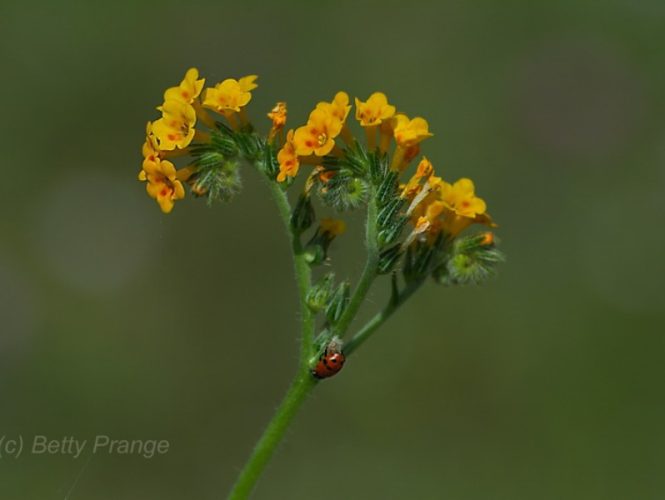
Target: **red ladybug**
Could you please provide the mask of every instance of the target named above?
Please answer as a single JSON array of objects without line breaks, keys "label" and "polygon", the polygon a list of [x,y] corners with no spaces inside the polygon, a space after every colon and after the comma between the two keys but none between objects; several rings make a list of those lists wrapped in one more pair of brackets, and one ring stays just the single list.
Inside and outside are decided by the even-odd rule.
[{"label": "red ladybug", "polygon": [[328,378],[338,373],[342,368],[345,361],[345,357],[341,350],[341,340],[335,336],[330,342],[319,358],[316,365],[312,371],[313,376],[318,379]]}]

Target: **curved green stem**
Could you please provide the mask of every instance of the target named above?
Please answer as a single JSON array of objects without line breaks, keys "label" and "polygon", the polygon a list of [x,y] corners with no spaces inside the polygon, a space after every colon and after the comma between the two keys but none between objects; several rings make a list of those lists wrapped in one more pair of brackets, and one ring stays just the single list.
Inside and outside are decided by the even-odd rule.
[{"label": "curved green stem", "polygon": [[424,280],[419,280],[409,285],[400,292],[397,297],[392,299],[388,305],[371,319],[354,335],[350,341],[345,344],[344,349],[344,353],[348,356],[370,337],[403,303],[407,301],[414,292],[417,291],[424,282]]},{"label": "curved green stem", "polygon": [[228,497],[229,500],[244,500],[248,498],[258,479],[282,438],[291,421],[311,390],[315,387],[317,380],[313,378],[309,372],[302,372],[294,381],[254,449],[252,455],[243,469]]},{"label": "curved green stem", "polygon": [[335,326],[334,332],[340,335],[344,335],[350,324],[356,315],[368,292],[377,274],[377,269],[379,258],[377,216],[377,209],[376,200],[372,193],[370,193],[367,216],[366,233],[367,260],[358,283],[341,318]]},{"label": "curved green stem", "polygon": [[[283,437],[285,432],[296,413],[318,381],[311,375],[309,363],[312,354],[315,319],[307,304],[306,298],[311,285],[311,269],[305,258],[300,236],[291,226],[291,208],[286,194],[276,182],[269,179],[268,183],[278,207],[279,213],[291,240],[295,274],[299,295],[302,326],[299,368],[298,373],[272,419],[269,423],[240,474],[229,495],[229,500],[243,500],[247,499],[272,455]],[[377,207],[375,199],[372,195],[368,204],[368,212],[366,232],[367,260],[362,274],[346,309],[336,326],[335,331],[343,335],[354,318],[376,276],[379,259],[377,216]],[[384,309],[382,317],[372,323],[371,328],[365,327],[350,343],[346,351],[354,349],[393,312]],[[399,304],[394,304],[390,307],[396,308]]]},{"label": "curved green stem", "polygon": [[301,335],[299,368],[298,373],[272,419],[266,428],[241,472],[228,497],[231,500],[244,500],[248,498],[265,467],[284,435],[295,414],[317,382],[310,372],[309,363],[312,349],[314,330],[314,316],[307,305],[306,299],[311,283],[311,269],[305,258],[299,235],[291,227],[291,208],[286,194],[276,182],[268,179],[268,184],[276,202],[280,216],[290,238],[294,264],[295,277],[298,288],[301,318]]},{"label": "curved green stem", "polygon": [[302,324],[300,358],[301,371],[309,371],[309,359],[311,355],[314,332],[314,316],[308,306],[306,300],[311,284],[311,268],[305,257],[300,237],[291,227],[291,208],[286,194],[277,183],[269,180],[268,183],[276,203],[285,228],[290,237],[296,282],[298,287],[300,310]]}]

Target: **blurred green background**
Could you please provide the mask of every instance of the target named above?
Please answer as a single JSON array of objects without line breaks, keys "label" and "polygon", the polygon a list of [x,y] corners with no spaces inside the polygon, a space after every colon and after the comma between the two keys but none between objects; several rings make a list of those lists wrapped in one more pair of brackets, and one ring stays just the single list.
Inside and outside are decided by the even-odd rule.
[{"label": "blurred green background", "polygon": [[[232,204],[210,208],[190,196],[165,217],[137,181],[145,122],[156,117],[163,89],[180,81],[187,67],[197,66],[209,82],[255,73],[261,76],[249,110],[259,124],[276,99],[289,101],[290,124],[302,123],[313,104],[341,89],[361,98],[381,89],[407,114],[426,116],[435,135],[422,149],[446,179],[471,176],[500,226],[498,233],[509,259],[496,279],[481,288],[448,289],[430,284],[349,361],[340,376],[320,386],[301,412],[256,492],[255,499],[665,499],[664,293],[665,125],[665,4],[659,0],[418,2],[91,2],[3,2],[0,6],[2,182],[0,186],[0,436],[92,439],[98,433],[126,439],[169,439],[170,453],[149,460],[134,456],[29,456],[0,459],[0,497],[10,499],[211,499],[223,497],[286,388],[297,364],[297,303],[286,240],[268,193],[255,172],[244,172],[244,191]],[[363,263],[358,213],[331,253],[343,276],[356,277]],[[377,283],[362,318],[384,303],[387,282]]]}]

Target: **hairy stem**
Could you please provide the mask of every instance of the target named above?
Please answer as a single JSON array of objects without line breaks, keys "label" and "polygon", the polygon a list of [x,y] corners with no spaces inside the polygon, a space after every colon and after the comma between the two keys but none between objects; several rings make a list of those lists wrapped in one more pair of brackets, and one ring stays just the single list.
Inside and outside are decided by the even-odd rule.
[{"label": "hairy stem", "polygon": [[[302,327],[299,368],[298,373],[272,419],[269,423],[240,474],[228,497],[231,500],[242,500],[247,499],[272,455],[283,438],[285,432],[296,413],[318,381],[310,373],[309,361],[312,354],[315,319],[306,302],[306,297],[311,285],[311,269],[305,258],[299,234],[291,227],[291,208],[286,194],[276,182],[269,180],[268,184],[278,207],[278,210],[291,241],[296,282],[298,286]],[[336,326],[335,331],[342,335],[348,328],[365,298],[369,289],[377,274],[379,255],[377,236],[377,206],[374,196],[369,196],[366,232],[367,260],[362,274],[346,309]],[[399,300],[392,303],[391,310],[385,310],[377,316],[384,314],[369,327],[363,328],[347,347],[346,351],[353,350],[371,334],[399,305]],[[402,301],[407,299],[407,288],[402,296]]]},{"label": "hairy stem", "polygon": [[299,295],[301,322],[300,356],[298,373],[272,419],[266,428],[241,472],[228,497],[231,500],[242,500],[247,499],[276,448],[283,438],[285,432],[297,411],[318,381],[309,372],[309,359],[311,355],[314,331],[314,316],[307,305],[306,297],[311,284],[311,269],[305,258],[299,235],[291,227],[291,208],[286,194],[276,182],[268,180],[269,185],[277,205],[280,216],[291,241],[295,275]]},{"label": "hairy stem", "polygon": [[254,449],[252,455],[243,469],[228,497],[229,500],[247,500],[257,481],[282,438],[291,421],[311,390],[315,387],[317,380],[313,378],[309,372],[301,372],[293,382],[284,398]]},{"label": "hairy stem", "polygon": [[311,354],[314,332],[314,316],[308,306],[306,300],[311,284],[311,268],[305,257],[299,234],[294,231],[291,226],[291,208],[286,194],[276,182],[268,181],[271,190],[286,230],[290,237],[296,282],[298,287],[301,320],[302,324],[300,354],[300,366],[302,371],[309,371],[309,358]]},{"label": "hairy stem", "polygon": [[342,316],[334,329],[335,333],[343,336],[356,315],[368,292],[377,274],[377,268],[379,260],[379,252],[377,236],[378,231],[377,224],[377,209],[376,200],[373,193],[370,193],[368,204],[367,220],[366,225],[366,237],[367,259],[359,281]]}]

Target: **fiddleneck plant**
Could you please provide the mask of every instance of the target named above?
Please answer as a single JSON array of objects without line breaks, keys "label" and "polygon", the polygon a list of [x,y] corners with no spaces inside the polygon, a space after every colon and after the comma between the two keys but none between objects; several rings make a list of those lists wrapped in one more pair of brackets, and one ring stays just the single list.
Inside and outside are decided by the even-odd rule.
[{"label": "fiddleneck plant", "polygon": [[[287,104],[279,101],[267,115],[272,125],[266,135],[258,132],[246,112],[258,77],[229,78],[207,89],[197,69],[191,67],[180,84],[165,91],[160,118],[147,124],[142,168],[138,176],[164,213],[170,213],[176,201],[185,198],[186,185],[194,196],[204,198],[210,203],[229,200],[240,191],[240,166],[247,165],[259,170],[272,194],[290,242],[300,302],[301,325],[299,367],[287,393],[247,461],[229,495],[230,499],[247,499],[301,404],[320,381],[339,373],[348,357],[374,334],[380,326],[430,278],[437,283],[449,286],[481,283],[494,274],[497,264],[504,260],[492,231],[466,232],[472,225],[495,227],[483,200],[476,196],[474,183],[465,177],[451,184],[436,175],[431,162],[423,156],[410,176],[405,174],[420,153],[420,143],[432,136],[426,119],[400,114],[383,93],[375,91],[365,102],[355,98],[355,118],[364,132],[362,141],[356,137],[347,122],[352,107],[347,92],[338,92],[330,102],[319,102],[304,125],[286,131]],[[330,245],[345,232],[345,221],[335,217],[317,218],[322,208],[334,213],[345,213],[362,207],[366,210],[365,241],[367,256],[362,274],[355,281],[338,280],[333,272],[317,272],[321,263],[331,263]],[[387,303],[366,324],[349,336],[350,327],[373,282],[384,275],[390,280],[391,294]],[[303,167],[308,167],[298,192],[291,200],[288,193]],[[175,162],[183,162],[182,168],[176,168]]]}]

